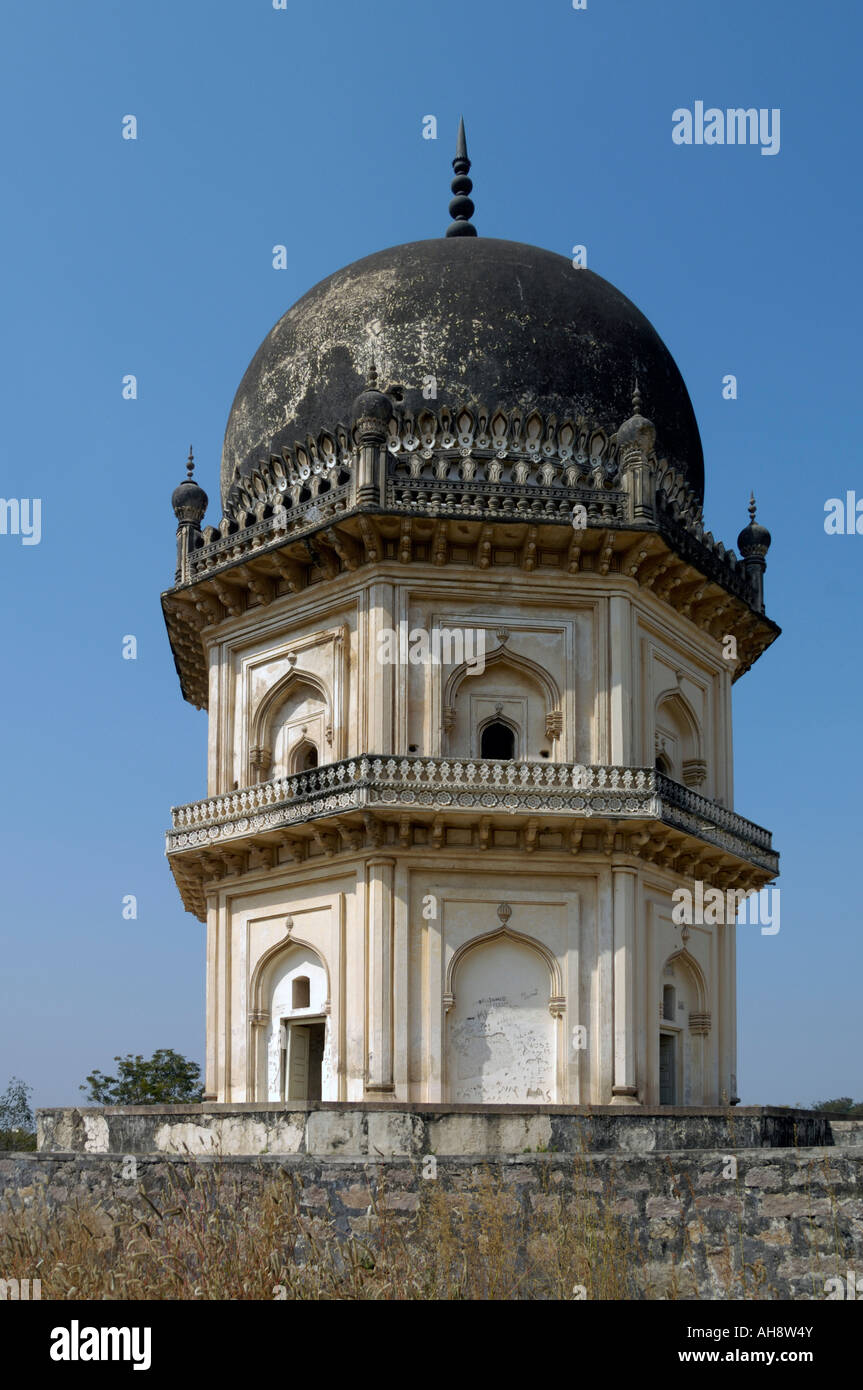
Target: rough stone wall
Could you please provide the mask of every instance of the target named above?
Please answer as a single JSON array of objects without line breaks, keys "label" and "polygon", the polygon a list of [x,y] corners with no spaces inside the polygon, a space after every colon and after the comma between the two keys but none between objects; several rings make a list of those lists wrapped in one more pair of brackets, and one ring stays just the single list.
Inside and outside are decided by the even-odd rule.
[{"label": "rough stone wall", "polygon": [[146,1215],[143,1193],[154,1199],[194,1175],[197,1165],[219,1169],[243,1194],[230,1205],[239,1220],[262,1183],[280,1171],[300,1178],[302,1210],[331,1219],[341,1235],[374,1236],[373,1196],[402,1226],[409,1227],[433,1182],[451,1203],[478,1195],[490,1178],[504,1189],[500,1201],[506,1212],[530,1217],[556,1194],[575,1201],[589,1200],[616,1213],[637,1242],[652,1297],[660,1297],[673,1278],[683,1278],[696,1298],[823,1298],[825,1279],[863,1268],[863,1151],[848,1149],[761,1150],[728,1154],[706,1151],[657,1154],[523,1154],[506,1158],[438,1158],[428,1179],[429,1161],[407,1158],[315,1158],[308,1155],[217,1158],[75,1154],[0,1154],[0,1193],[14,1206],[30,1206],[42,1195],[51,1210],[74,1201],[98,1204],[109,1217],[130,1206]]},{"label": "rough stone wall", "polygon": [[842,1120],[831,1118],[830,1127],[833,1133],[835,1144],[848,1145],[863,1145],[863,1119]]}]

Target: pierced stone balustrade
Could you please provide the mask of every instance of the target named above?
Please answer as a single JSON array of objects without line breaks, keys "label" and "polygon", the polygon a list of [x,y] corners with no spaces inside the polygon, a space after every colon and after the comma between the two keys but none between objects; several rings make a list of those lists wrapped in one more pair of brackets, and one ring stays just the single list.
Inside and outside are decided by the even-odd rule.
[{"label": "pierced stone balustrade", "polygon": [[486,815],[542,816],[544,820],[583,818],[658,820],[777,872],[778,860],[768,831],[649,768],[448,758],[361,756],[175,808],[166,846],[171,855],[358,811],[397,811],[402,814],[447,813],[473,820]]}]

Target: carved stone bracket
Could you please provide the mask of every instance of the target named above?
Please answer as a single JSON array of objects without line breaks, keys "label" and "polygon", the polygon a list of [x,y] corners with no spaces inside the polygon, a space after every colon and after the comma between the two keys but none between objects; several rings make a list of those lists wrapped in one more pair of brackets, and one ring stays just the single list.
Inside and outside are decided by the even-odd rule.
[{"label": "carved stone bracket", "polygon": [[264,782],[272,760],[272,751],[264,745],[250,749],[250,765],[251,771],[250,778],[251,782]]}]

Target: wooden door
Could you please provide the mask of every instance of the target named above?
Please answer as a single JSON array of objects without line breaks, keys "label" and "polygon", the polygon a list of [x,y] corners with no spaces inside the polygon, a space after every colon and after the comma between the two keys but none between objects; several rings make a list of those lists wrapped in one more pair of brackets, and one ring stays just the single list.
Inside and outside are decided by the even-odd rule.
[{"label": "wooden door", "polygon": [[661,1032],[660,1039],[659,1074],[660,1105],[674,1105],[676,1100],[676,1079],[675,1075],[676,1067],[676,1039],[674,1035]]},{"label": "wooden door", "polygon": [[305,1026],[291,1025],[289,1030],[288,1089],[287,1101],[306,1105],[308,1096],[309,1044],[309,1028]]}]

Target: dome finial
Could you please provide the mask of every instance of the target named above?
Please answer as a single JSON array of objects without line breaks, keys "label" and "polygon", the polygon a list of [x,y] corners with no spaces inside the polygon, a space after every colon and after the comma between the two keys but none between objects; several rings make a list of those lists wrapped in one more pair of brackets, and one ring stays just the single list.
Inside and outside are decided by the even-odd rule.
[{"label": "dome finial", "polygon": [[637,377],[634,377],[634,384],[631,399],[632,414],[620,427],[617,432],[617,441],[620,448],[637,447],[647,458],[653,453],[656,440],[656,431],[653,423],[642,415],[642,398]]},{"label": "dome finial", "polygon": [[762,559],[766,555],[771,543],[771,537],[769,532],[766,528],[756,521],[756,504],[753,491],[751,492],[748,508],[750,521],[738,537],[738,551],[745,561],[757,556]]},{"label": "dome finial", "polygon": [[353,416],[360,441],[364,443],[380,443],[386,440],[388,422],[394,413],[391,398],[379,389],[377,366],[373,356],[367,373],[365,386],[354,402],[353,407]]},{"label": "dome finial", "polygon": [[207,495],[193,477],[194,465],[194,458],[192,446],[190,446],[186,467],[187,476],[172,494],[172,505],[178,521],[182,523],[192,523],[198,527],[203,518],[208,504]]},{"label": "dome finial", "polygon": [[473,185],[468,173],[471,167],[471,162],[467,154],[466,140],[463,117],[460,117],[457,139],[456,155],[453,161],[455,176],[450,186],[454,195],[449,205],[449,212],[453,220],[446,232],[446,237],[465,236],[477,236],[477,231],[470,221],[475,209],[474,204],[470,197]]}]

